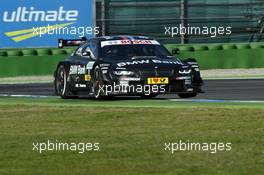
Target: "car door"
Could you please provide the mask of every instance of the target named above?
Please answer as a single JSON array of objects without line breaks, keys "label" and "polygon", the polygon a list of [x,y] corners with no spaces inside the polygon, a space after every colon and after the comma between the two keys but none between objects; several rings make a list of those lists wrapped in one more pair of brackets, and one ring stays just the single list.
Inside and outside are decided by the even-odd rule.
[{"label": "car door", "polygon": [[74,83],[75,88],[79,89],[88,88],[91,86],[91,71],[95,62],[97,53],[96,52],[97,50],[94,42],[88,41],[87,43],[81,46],[77,49],[75,53],[74,60],[72,60],[72,64],[70,69],[70,73],[72,80]]}]

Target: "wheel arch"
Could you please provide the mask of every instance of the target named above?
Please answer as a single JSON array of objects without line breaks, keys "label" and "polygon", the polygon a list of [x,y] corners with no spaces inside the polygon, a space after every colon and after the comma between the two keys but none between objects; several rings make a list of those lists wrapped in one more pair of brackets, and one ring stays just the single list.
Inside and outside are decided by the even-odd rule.
[{"label": "wheel arch", "polygon": [[62,65],[63,65],[68,69],[69,69],[71,64],[70,63],[69,61],[60,61],[57,65],[57,66],[54,72],[54,77],[55,77],[59,67]]}]

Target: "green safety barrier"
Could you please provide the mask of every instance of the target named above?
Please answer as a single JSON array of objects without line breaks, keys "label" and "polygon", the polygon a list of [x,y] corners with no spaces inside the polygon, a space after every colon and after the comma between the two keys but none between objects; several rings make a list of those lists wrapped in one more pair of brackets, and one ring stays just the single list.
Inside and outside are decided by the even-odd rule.
[{"label": "green safety barrier", "polygon": [[[222,69],[245,68],[264,68],[264,43],[240,43],[234,44],[199,44],[189,45],[169,44],[165,45],[171,53],[174,50],[178,50],[178,54],[175,56],[181,59],[191,58],[195,58],[198,62],[201,69]],[[60,49],[54,48],[36,48],[32,49],[28,48],[22,49],[0,49],[0,77],[7,77],[22,76],[35,75],[33,76],[42,75],[52,75],[59,61],[63,60],[73,52],[75,48]]]},{"label": "green safety barrier", "polygon": [[75,48],[61,49],[39,48],[37,49],[12,49],[0,50],[0,77],[28,76],[49,75],[50,75],[54,72],[59,61],[63,60],[75,50]]},{"label": "green safety barrier", "polygon": [[178,54],[175,54],[175,56],[181,59],[190,58],[195,58],[199,64],[201,69],[222,69],[245,68],[264,68],[264,43],[252,43],[248,44],[242,43],[238,43],[236,44],[213,44],[203,45],[199,44],[195,45],[185,45],[169,44],[165,46],[169,49],[169,51],[173,53],[173,50],[178,50]]},{"label": "green safety barrier", "polygon": [[37,56],[17,57],[0,57],[0,77],[5,77],[24,76],[47,75],[51,75],[54,71],[58,62],[64,58],[65,57],[59,56],[53,56],[49,57],[43,56]]}]

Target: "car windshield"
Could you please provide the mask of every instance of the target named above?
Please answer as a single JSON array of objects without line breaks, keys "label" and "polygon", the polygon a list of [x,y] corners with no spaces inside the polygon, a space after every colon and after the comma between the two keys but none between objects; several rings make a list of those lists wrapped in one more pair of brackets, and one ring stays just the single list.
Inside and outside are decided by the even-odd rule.
[{"label": "car windshield", "polygon": [[146,58],[147,57],[155,57],[166,58],[171,57],[171,55],[164,47],[160,45],[148,44],[129,44],[127,45],[108,45],[103,47],[102,50],[102,56],[105,58],[114,59],[116,60],[133,59],[140,57],[141,58],[142,57]]}]

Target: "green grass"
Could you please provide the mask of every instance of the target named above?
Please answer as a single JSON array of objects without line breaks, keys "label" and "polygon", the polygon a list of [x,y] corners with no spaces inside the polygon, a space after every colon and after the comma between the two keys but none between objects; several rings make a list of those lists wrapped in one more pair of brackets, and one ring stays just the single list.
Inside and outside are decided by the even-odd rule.
[{"label": "green grass", "polygon": [[[173,102],[165,100],[127,100],[105,101],[81,100],[63,100],[55,98],[0,98],[0,175],[14,174],[31,175],[35,174],[60,175],[85,174],[92,175],[172,175],[213,174],[234,175],[263,174],[264,162],[264,137],[264,109],[263,104],[231,103],[207,103]],[[32,150],[32,142],[45,142],[49,140],[64,142],[100,142],[100,151],[81,154],[67,151],[38,153]],[[178,142],[179,140],[203,143],[204,142],[232,142],[232,150],[227,152],[223,151],[213,154],[208,152],[190,151],[170,153],[164,150],[164,142]]]}]

